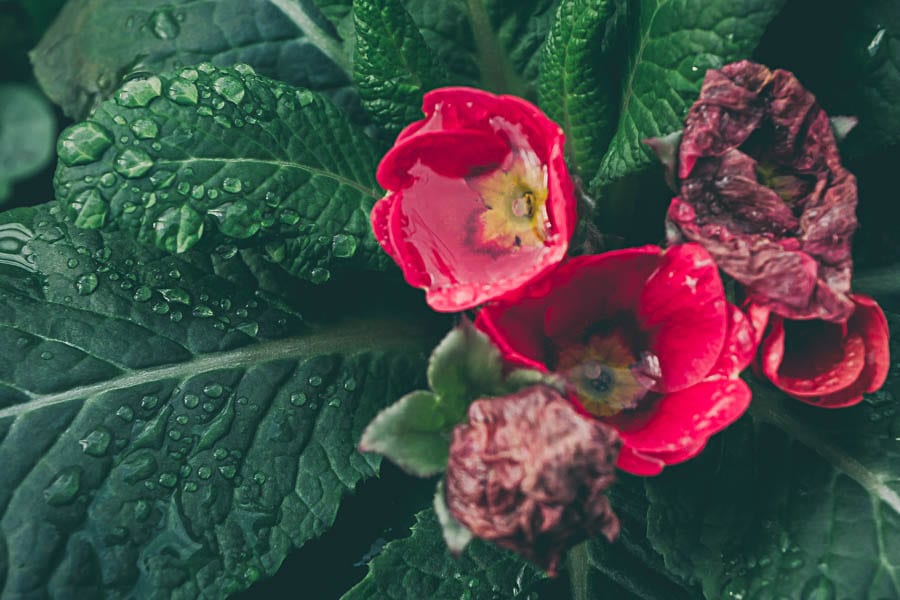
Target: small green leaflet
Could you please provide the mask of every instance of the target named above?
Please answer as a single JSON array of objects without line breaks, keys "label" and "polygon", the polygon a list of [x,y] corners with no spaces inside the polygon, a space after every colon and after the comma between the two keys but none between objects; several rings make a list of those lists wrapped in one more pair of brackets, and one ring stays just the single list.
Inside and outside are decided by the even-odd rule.
[{"label": "small green leaflet", "polygon": [[540,374],[533,371],[514,371],[508,379],[503,377],[503,363],[498,349],[469,322],[465,322],[447,335],[431,354],[427,375],[431,391],[417,390],[405,396],[381,412],[365,430],[360,445],[364,451],[380,453],[411,474],[423,477],[435,475],[445,471],[453,427],[465,420],[467,409],[472,402],[480,398],[503,395],[539,381]]},{"label": "small green leaflet", "polygon": [[82,119],[118,88],[124,76],[135,73],[164,71],[175,67],[208,61],[220,66],[248,63],[265,75],[295,85],[325,92],[344,107],[350,109],[358,103],[350,77],[349,46],[319,9],[320,5],[330,13],[340,12],[336,2],[309,0],[218,0],[214,3],[183,0],[70,0],[31,55],[35,75],[48,96],[73,118]]},{"label": "small green leaflet", "polygon": [[[288,552],[330,528],[342,495],[378,469],[377,457],[359,455],[355,447],[363,427],[388,401],[404,393],[420,379],[431,338],[414,318],[366,317],[315,325],[257,294],[251,277],[226,279],[214,273],[209,256],[195,251],[175,256],[138,246],[128,235],[76,229],[45,209],[18,209],[0,217],[0,346],[7,360],[0,362],[0,461],[0,585],[9,597],[225,597],[276,571]],[[328,297],[308,294],[300,304],[328,305]]]},{"label": "small green leaflet", "polygon": [[720,67],[729,62],[749,57],[770,20],[779,12],[785,0],[749,0],[741,2],[730,0],[686,0],[680,3],[669,0],[638,0],[629,3],[628,22],[626,33],[629,43],[625,53],[618,124],[593,185],[598,187],[622,178],[653,163],[652,152],[641,143],[646,138],[662,136],[681,129],[689,107],[696,98],[707,69]]},{"label": "small green leaflet", "polygon": [[389,543],[380,555],[371,562],[367,577],[343,596],[343,600],[456,600],[460,598],[476,599],[498,597],[525,600],[536,597],[535,589],[544,577],[542,573],[513,554],[480,540],[474,540],[459,559],[453,559],[446,547],[437,517],[432,509],[416,514],[416,522],[409,537]]},{"label": "small green leaflet", "polygon": [[422,97],[425,92],[446,84],[448,76],[445,69],[427,45],[417,27],[399,0],[355,0],[354,5],[354,16],[356,28],[356,40],[354,60],[354,74],[364,106],[369,112],[374,123],[381,127],[384,140],[391,143],[402,128],[422,118]]},{"label": "small green leaflet", "polygon": [[[648,513],[648,534],[672,572],[700,584],[707,599],[739,596],[766,599],[786,597],[817,598],[895,598],[900,596],[900,482],[895,475],[900,453],[900,422],[898,401],[900,374],[896,363],[885,387],[855,407],[830,411],[804,405],[761,385],[755,387],[751,413],[717,438],[699,458],[645,482],[652,503]],[[896,334],[900,325],[897,315],[889,315],[894,357],[900,350]]]},{"label": "small green leaflet", "polygon": [[60,162],[55,181],[58,199],[77,226],[127,231],[141,241],[180,254],[202,241],[253,246],[293,274],[320,284],[329,279],[332,269],[344,266],[380,269],[390,262],[371,235],[368,212],[381,193],[373,177],[377,159],[371,140],[347,120],[346,115],[319,95],[260,77],[247,66],[220,69],[206,63],[171,73],[144,76],[129,80],[87,120],[63,131],[57,144]]}]

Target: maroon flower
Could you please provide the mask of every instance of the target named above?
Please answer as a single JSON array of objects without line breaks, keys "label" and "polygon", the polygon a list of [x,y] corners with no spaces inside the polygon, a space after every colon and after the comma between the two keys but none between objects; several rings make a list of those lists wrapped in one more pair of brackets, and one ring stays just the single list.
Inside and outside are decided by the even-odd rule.
[{"label": "maroon flower", "polygon": [[611,541],[618,535],[619,523],[604,493],[614,480],[614,467],[620,443],[613,429],[577,413],[569,402],[548,386],[533,386],[510,396],[474,401],[468,410],[469,422],[454,429],[446,475],[446,501],[452,515],[475,535],[522,554],[553,575],[566,549],[592,536],[603,534]]},{"label": "maroon flower", "polygon": [[427,303],[437,311],[456,311],[469,308],[514,290],[559,263],[565,255],[576,219],[573,187],[563,159],[564,136],[561,129],[532,104],[513,96],[499,96],[469,88],[442,88],[424,95],[425,119],[407,126],[378,166],[377,179],[389,193],[375,205],[370,216],[376,239],[403,271],[408,284],[425,289]]},{"label": "maroon flower", "polygon": [[628,472],[643,475],[658,474],[665,465],[685,461],[700,452],[709,437],[737,419],[749,405],[751,391],[737,376],[751,361],[758,345],[757,330],[746,315],[726,301],[718,269],[707,252],[697,244],[684,244],[665,250],[650,246],[575,258],[527,288],[517,298],[484,307],[475,324],[495,342],[509,362],[559,374],[567,381],[570,399],[587,414],[617,428],[624,444],[617,465]]},{"label": "maroon flower", "polygon": [[668,215],[670,242],[685,240],[702,243],[723,270],[745,286],[749,299],[786,318],[842,321],[854,310],[849,294],[852,269],[851,237],[856,227],[856,184],[854,176],[842,167],[828,116],[791,73],[743,61],[707,73],[699,98],[688,114],[678,154],[679,197],[672,201]]},{"label": "maroon flower", "polygon": [[864,394],[876,391],[885,381],[889,368],[889,338],[888,325],[883,312],[875,301],[865,295],[853,294],[851,298],[854,304],[853,312],[846,322],[834,323],[821,320],[789,320],[773,314],[761,344],[758,369],[780,389],[803,402],[826,408],[840,408],[860,403]]}]

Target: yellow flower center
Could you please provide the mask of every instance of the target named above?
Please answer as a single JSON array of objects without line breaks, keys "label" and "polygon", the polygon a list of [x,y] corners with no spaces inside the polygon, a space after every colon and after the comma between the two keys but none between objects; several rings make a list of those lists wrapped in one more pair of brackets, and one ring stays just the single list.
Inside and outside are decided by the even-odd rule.
[{"label": "yellow flower center", "polygon": [[475,229],[475,243],[487,249],[502,252],[516,251],[523,247],[537,247],[543,245],[549,233],[549,220],[545,206],[548,194],[546,168],[531,151],[518,151],[512,154],[508,164],[490,173],[468,179],[468,184],[480,197],[484,210],[479,214]]}]

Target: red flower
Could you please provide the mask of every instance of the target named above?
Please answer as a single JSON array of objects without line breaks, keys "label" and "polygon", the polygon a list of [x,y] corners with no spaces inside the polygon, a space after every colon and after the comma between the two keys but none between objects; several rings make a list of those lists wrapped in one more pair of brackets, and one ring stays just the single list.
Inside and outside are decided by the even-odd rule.
[{"label": "red flower", "polygon": [[513,96],[499,96],[469,88],[442,88],[425,94],[423,106],[426,118],[405,128],[378,167],[377,179],[389,193],[375,205],[370,216],[376,239],[403,271],[408,284],[425,289],[427,303],[437,311],[460,311],[506,294],[555,266],[565,255],[576,219],[573,186],[563,159],[564,136],[561,129],[532,104]]},{"label": "red flower", "polygon": [[736,375],[753,359],[759,341],[748,316],[727,302],[718,271],[709,254],[698,244],[684,244],[665,250],[652,246],[574,258],[522,292],[518,299],[487,306],[480,313],[475,324],[495,342],[509,362],[561,375],[567,382],[570,398],[585,412],[616,428],[624,442],[617,466],[629,472],[642,475],[658,474],[664,466],[692,458],[704,447],[708,438],[737,419],[749,405],[751,391]]},{"label": "red flower", "polygon": [[[787,318],[843,321],[851,314],[854,305],[849,296],[852,270],[851,237],[857,225],[855,214],[857,197],[855,177],[842,167],[828,116],[791,73],[744,61],[708,71],[699,98],[688,114],[678,154],[680,197],[673,200],[668,215],[670,242],[685,240],[701,243],[710,252],[721,269],[745,286],[751,301]],[[654,140],[651,145],[662,151],[663,140]]]},{"label": "red flower", "polygon": [[889,335],[887,321],[881,309],[875,301],[865,295],[853,294],[851,298],[854,304],[853,312],[846,322],[834,323],[821,320],[789,320],[773,314],[762,341],[758,368],[780,389],[803,402],[825,408],[840,408],[860,403],[864,393],[874,392],[885,382],[889,368]]},{"label": "red flower", "polygon": [[611,541],[618,535],[619,523],[604,492],[614,481],[614,467],[620,443],[614,429],[595,421],[582,418],[565,398],[549,387],[534,386],[509,396],[474,401],[468,409],[469,421],[454,428],[446,476],[446,502],[453,516],[477,536],[522,554],[553,574],[563,553],[570,547],[592,536],[603,534]]}]

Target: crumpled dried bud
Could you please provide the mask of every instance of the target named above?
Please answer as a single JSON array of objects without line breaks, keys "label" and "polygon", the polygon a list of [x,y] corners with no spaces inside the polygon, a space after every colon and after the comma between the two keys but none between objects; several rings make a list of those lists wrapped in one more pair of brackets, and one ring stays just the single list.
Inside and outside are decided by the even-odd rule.
[{"label": "crumpled dried bud", "polygon": [[670,243],[685,240],[701,243],[711,254],[720,268],[745,286],[749,299],[781,316],[794,319],[847,320],[855,307],[849,295],[852,270],[851,237],[857,226],[855,213],[857,194],[855,178],[841,164],[831,123],[810,92],[788,71],[770,69],[746,60],[707,73],[700,96],[688,114],[679,150],[678,173],[681,197],[674,199],[668,213]]},{"label": "crumpled dried bud", "polygon": [[618,535],[619,523],[604,493],[614,480],[615,465],[621,443],[614,429],[600,422],[579,414],[563,396],[547,386],[533,386],[510,396],[478,400],[468,410],[469,422],[454,429],[446,477],[446,500],[452,515],[477,536],[523,555],[554,575],[562,554],[573,545],[601,533],[611,541]]}]

